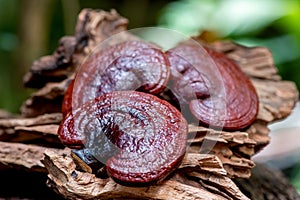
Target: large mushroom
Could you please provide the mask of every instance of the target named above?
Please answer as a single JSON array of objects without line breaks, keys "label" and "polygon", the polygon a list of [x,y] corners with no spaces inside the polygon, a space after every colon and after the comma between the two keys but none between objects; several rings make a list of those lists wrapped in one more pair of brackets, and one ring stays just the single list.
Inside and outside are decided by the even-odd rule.
[{"label": "large mushroom", "polygon": [[72,148],[80,143],[85,148],[99,161],[105,164],[108,173],[115,181],[124,185],[135,186],[143,186],[161,180],[177,168],[184,156],[186,149],[188,125],[186,121],[177,109],[167,102],[153,95],[135,91],[116,91],[107,93],[88,102],[65,117],[58,132],[61,140],[64,144]]},{"label": "large mushroom", "polygon": [[104,94],[109,92],[116,91],[136,90],[146,92],[146,93],[157,94],[163,91],[169,79],[169,63],[165,54],[156,45],[141,41],[129,41],[107,47],[97,51],[87,58],[78,71],[75,78],[71,83],[65,95],[62,108],[63,114],[64,116],[74,108],[77,108],[86,102]]},{"label": "large mushroom", "polygon": [[171,77],[173,81],[175,94],[183,102],[188,103],[191,113],[199,120],[201,124],[226,130],[239,130],[247,127],[254,121],[258,112],[258,97],[255,89],[249,79],[240,69],[236,63],[225,55],[202,45],[197,42],[188,41],[182,43],[171,49],[167,53],[170,61]]}]

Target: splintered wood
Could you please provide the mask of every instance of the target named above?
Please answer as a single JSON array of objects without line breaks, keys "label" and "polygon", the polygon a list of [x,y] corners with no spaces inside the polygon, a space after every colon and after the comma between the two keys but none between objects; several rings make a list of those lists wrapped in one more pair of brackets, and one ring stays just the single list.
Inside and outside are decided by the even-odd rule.
[{"label": "splintered wood", "polygon": [[[49,171],[49,186],[54,187],[62,194],[69,199],[127,199],[125,198],[136,199],[209,199],[220,200],[225,199],[248,199],[239,189],[230,178],[226,177],[226,173],[222,168],[222,164],[217,157],[211,155],[191,154],[187,154],[182,164],[179,168],[177,174],[173,176],[169,179],[149,187],[128,187],[117,184],[110,178],[106,179],[102,179],[96,178],[94,174],[87,173],[78,171],[73,161],[69,156],[63,155],[59,155],[51,151],[45,151],[45,158],[43,162]],[[202,163],[208,163],[203,168]],[[204,184],[200,183],[203,181],[207,182]]]},{"label": "splintered wood", "polygon": [[298,92],[295,85],[291,82],[281,80],[273,63],[272,55],[268,49],[261,47],[248,48],[229,41],[219,41],[208,45],[217,50],[226,54],[239,64],[243,72],[249,76],[257,91],[259,98],[259,113],[256,120],[247,130],[232,132],[215,130],[190,124],[189,129],[190,138],[187,153],[180,167],[163,182],[147,187],[138,188],[121,186],[110,179],[101,179],[90,173],[79,171],[71,157],[69,149],[64,149],[57,137],[57,131],[61,118],[61,103],[65,92],[76,71],[85,57],[96,48],[99,43],[113,35],[122,32],[118,37],[109,41],[104,45],[109,45],[128,40],[140,40],[126,31],[128,20],[118,15],[116,11],[107,12],[84,9],[79,15],[74,36],[63,37],[60,41],[57,50],[51,55],[43,57],[34,62],[30,70],[24,78],[25,85],[40,89],[21,105],[21,116],[14,116],[4,111],[0,111],[0,164],[0,168],[6,166],[41,172],[48,172],[48,185],[67,199],[175,199],[248,199],[240,190],[232,180],[233,177],[250,178],[251,170],[255,165],[251,157],[269,143],[269,131],[267,127],[268,123],[284,118],[290,114],[298,98]]}]

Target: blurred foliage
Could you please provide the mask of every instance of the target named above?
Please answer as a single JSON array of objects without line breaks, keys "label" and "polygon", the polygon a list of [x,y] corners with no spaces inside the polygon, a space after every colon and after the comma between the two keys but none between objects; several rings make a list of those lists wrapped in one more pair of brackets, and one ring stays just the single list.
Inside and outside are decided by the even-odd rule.
[{"label": "blurred foliage", "polygon": [[8,1],[0,0],[0,6],[1,4],[0,11],[0,95],[1,93],[0,103],[1,107],[5,107],[9,105],[11,100],[15,98],[12,91],[14,88],[11,83],[13,78],[11,75],[12,68],[11,67],[11,63],[12,57],[11,52],[16,48],[17,44],[17,38],[15,34],[17,26],[16,22],[14,19],[14,1]]},{"label": "blurred foliage", "polygon": [[165,7],[161,14],[159,21],[159,26],[177,30],[189,35],[195,35],[204,30],[208,30],[223,39],[230,39],[247,46],[264,46],[270,49],[274,57],[275,63],[283,79],[295,81],[299,89],[300,87],[300,28],[299,24],[300,18],[300,1],[296,0],[232,0],[228,1],[214,0],[182,0],[171,3]]},{"label": "blurred foliage", "polygon": [[291,180],[291,182],[296,188],[299,194],[300,194],[300,163],[299,163],[295,166],[294,166],[290,169],[289,169],[288,173]]}]

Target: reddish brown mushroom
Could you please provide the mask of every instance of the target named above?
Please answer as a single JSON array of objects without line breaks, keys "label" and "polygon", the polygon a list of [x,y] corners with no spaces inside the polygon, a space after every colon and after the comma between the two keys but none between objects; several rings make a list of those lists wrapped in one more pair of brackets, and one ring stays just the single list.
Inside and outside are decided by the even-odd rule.
[{"label": "reddish brown mushroom", "polygon": [[236,63],[225,55],[203,46],[195,42],[185,42],[168,51],[167,53],[170,61],[171,72],[171,76],[173,80],[175,93],[182,98],[184,102],[189,102],[190,112],[203,124],[228,130],[237,130],[245,128],[251,124],[255,119],[258,112],[258,97],[254,87],[246,75],[240,69]]},{"label": "reddish brown mushroom", "polygon": [[65,95],[62,111],[63,111],[64,116],[74,108],[79,107],[86,102],[96,97],[112,91],[135,90],[153,94],[157,94],[164,90],[164,88],[169,79],[169,62],[165,55],[158,47],[146,42],[138,41],[129,41],[112,46],[101,50],[91,55],[83,64],[77,73],[75,80],[70,85],[68,90]]},{"label": "reddish brown mushroom", "polygon": [[188,126],[186,121],[178,110],[166,101],[160,99],[153,95],[135,91],[116,91],[107,93],[88,102],[65,117],[60,126],[59,132],[59,136],[62,142],[68,146],[73,147],[81,146],[87,148],[92,155],[101,162],[105,163],[108,174],[117,182],[125,185],[138,186],[143,186],[160,180],[164,178],[174,170],[180,163],[185,153]]}]

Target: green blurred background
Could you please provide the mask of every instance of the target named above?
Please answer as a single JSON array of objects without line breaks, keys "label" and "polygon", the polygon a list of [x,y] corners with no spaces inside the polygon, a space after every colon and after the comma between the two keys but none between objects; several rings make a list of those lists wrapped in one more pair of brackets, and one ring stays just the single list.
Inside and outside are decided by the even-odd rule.
[{"label": "green blurred background", "polygon": [[[272,51],[275,63],[283,79],[294,81],[300,89],[300,0],[179,0],[175,1],[169,0],[0,0],[0,108],[18,114],[20,105],[30,94],[33,90],[25,89],[22,84],[22,77],[29,68],[33,60],[43,55],[51,54],[56,49],[59,38],[65,35],[73,34],[77,15],[82,8],[94,8],[108,10],[115,8],[120,14],[129,19],[129,29],[148,26],[158,26],[170,28],[188,35],[195,35],[204,30],[208,30],[221,39],[230,39],[247,46],[266,46]],[[291,182],[300,189],[300,175],[299,168],[295,167],[289,171]]]}]

